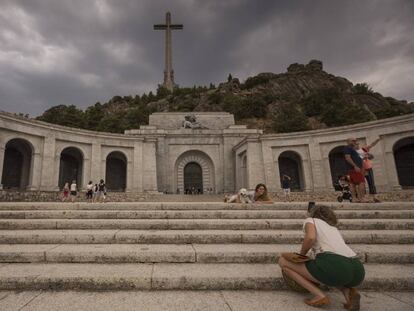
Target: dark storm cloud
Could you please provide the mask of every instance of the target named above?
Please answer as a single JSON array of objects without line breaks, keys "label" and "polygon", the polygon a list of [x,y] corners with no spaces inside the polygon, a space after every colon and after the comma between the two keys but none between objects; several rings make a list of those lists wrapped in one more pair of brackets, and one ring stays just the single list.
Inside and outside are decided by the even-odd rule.
[{"label": "dark storm cloud", "polygon": [[354,82],[367,82],[378,92],[401,99],[414,100],[414,24],[413,20],[414,6],[410,0],[382,1],[327,1],[252,1],[248,0],[206,1],[199,0],[159,1],[118,0],[108,1],[56,1],[52,0],[4,1],[0,1],[0,110],[38,115],[51,106],[62,104],[74,104],[83,108],[99,101],[104,102],[116,95],[141,94],[155,89],[163,77],[164,33],[152,29],[153,23],[164,23],[165,11],[171,11],[173,23],[184,23],[184,30],[173,31],[173,65],[177,82],[182,86],[203,85],[224,81],[230,72],[242,80],[251,75],[263,72],[284,72],[289,64],[295,62],[307,63],[312,58],[323,60],[326,71],[343,76]]}]

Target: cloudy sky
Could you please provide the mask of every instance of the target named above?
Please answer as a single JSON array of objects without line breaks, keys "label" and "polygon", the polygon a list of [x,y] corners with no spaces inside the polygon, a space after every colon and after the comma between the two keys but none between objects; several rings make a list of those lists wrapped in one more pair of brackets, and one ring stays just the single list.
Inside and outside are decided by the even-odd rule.
[{"label": "cloudy sky", "polygon": [[327,72],[348,78],[353,82],[366,82],[384,95],[414,102],[414,1],[410,0],[217,0],[173,0],[167,1],[145,0],[0,0],[0,110],[27,113],[35,117],[51,106],[62,104],[72,104],[84,108],[98,101],[105,102],[116,95],[135,95],[154,90],[163,78],[164,35],[162,31],[153,31],[153,23],[164,23],[166,10],[171,12],[173,23],[184,23],[184,30],[173,31],[173,64],[176,82],[182,86],[217,84],[225,80],[230,73],[242,80],[261,72],[285,72],[288,65],[295,62],[306,63],[311,59],[321,59]]}]

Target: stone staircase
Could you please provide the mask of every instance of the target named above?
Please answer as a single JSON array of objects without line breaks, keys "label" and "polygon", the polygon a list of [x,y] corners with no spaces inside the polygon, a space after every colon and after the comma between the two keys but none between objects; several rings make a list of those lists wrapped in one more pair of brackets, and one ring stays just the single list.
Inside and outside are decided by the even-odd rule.
[{"label": "stone staircase", "polygon": [[[279,269],[275,263],[280,253],[299,249],[303,234],[301,230],[307,203],[275,203],[271,205],[256,205],[226,204],[218,202],[140,202],[92,204],[82,203],[5,203],[0,203],[0,289],[19,290],[51,289],[55,290],[68,289],[84,290],[185,289],[272,289],[277,290],[286,288]],[[346,240],[365,263],[366,279],[362,288],[381,290],[414,290],[414,203],[351,204],[327,203],[335,209],[340,219],[339,227]]]}]

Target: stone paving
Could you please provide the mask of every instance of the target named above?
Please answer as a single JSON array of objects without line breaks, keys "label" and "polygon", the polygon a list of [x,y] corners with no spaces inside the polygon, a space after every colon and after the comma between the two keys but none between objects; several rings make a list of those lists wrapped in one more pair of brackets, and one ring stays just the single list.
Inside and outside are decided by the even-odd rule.
[{"label": "stone paving", "polygon": [[[90,292],[66,291],[62,292],[46,291],[25,291],[21,292],[9,291],[0,291],[0,310],[5,311],[108,311],[135,311],[139,310],[146,311],[192,311],[197,310],[210,311],[250,311],[254,310],[283,311],[306,311],[315,309],[305,305],[302,300],[309,295],[283,291],[154,291]],[[410,311],[414,309],[414,295],[410,292],[362,292],[361,303],[361,310],[368,311]],[[328,295],[331,299],[332,304],[324,308],[324,310],[344,310],[342,304],[343,296],[336,292],[329,292]]]}]

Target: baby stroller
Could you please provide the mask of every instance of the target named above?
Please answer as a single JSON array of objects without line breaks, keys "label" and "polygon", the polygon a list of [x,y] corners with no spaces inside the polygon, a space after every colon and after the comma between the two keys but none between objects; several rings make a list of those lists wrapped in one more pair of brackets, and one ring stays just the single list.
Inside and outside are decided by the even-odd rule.
[{"label": "baby stroller", "polygon": [[335,190],[340,191],[341,191],[341,193],[337,198],[338,202],[343,202],[343,200],[347,200],[350,202],[352,202],[352,194],[350,190],[349,181],[350,183],[349,176],[345,175],[346,176],[340,176],[337,183],[335,185]]}]

